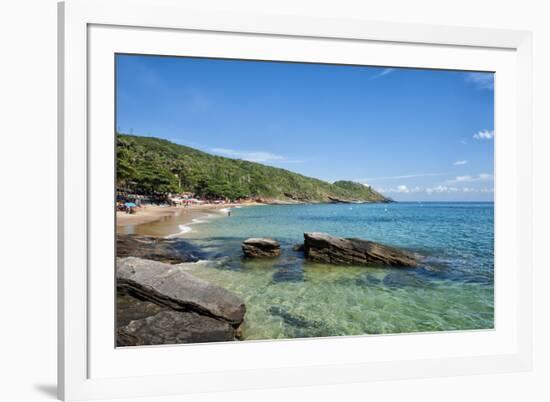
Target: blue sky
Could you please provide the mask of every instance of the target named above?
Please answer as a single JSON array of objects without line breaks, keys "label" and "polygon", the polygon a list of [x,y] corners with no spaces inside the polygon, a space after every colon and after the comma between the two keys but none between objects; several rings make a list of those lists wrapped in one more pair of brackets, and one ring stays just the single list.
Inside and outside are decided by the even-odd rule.
[{"label": "blue sky", "polygon": [[118,55],[116,77],[117,105],[117,128],[119,132],[158,137],[220,155],[263,163],[329,181],[352,180],[367,184],[398,201],[493,201],[494,94],[492,73],[351,66],[127,55]]}]

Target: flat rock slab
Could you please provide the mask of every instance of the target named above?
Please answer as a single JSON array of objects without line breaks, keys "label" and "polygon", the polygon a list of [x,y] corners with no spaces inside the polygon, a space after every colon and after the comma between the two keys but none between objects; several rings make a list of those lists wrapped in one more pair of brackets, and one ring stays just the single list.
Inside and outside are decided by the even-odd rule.
[{"label": "flat rock slab", "polygon": [[146,318],[132,321],[128,325],[118,328],[117,333],[117,346],[134,346],[149,345],[195,343],[227,341],[231,341],[235,340],[235,330],[228,322],[215,319],[210,317],[202,316],[192,312],[183,312],[168,310]]},{"label": "flat rock slab", "polygon": [[241,298],[225,289],[195,277],[178,266],[159,262],[132,257],[127,258],[117,259],[117,287],[123,291],[127,291],[141,299],[148,300],[176,310],[187,311],[193,311],[205,315],[224,320],[237,327],[243,321],[246,309],[244,302]]},{"label": "flat rock slab", "polygon": [[361,239],[347,238],[342,238],[331,236],[325,233],[314,232],[310,233],[304,233],[304,255],[309,260],[315,262],[339,265],[353,265],[370,266],[375,265],[401,267],[415,267],[419,265],[418,261],[413,254],[385,245]]},{"label": "flat rock slab", "polygon": [[276,240],[269,238],[249,238],[242,243],[242,249],[245,256],[251,258],[257,258],[274,257],[279,256],[281,252],[280,248],[280,244]]},{"label": "flat rock slab", "polygon": [[160,238],[138,235],[127,235],[117,234],[117,240],[116,247],[117,257],[135,257],[158,261],[175,264],[186,262],[195,262],[206,257],[198,248],[185,240]]}]

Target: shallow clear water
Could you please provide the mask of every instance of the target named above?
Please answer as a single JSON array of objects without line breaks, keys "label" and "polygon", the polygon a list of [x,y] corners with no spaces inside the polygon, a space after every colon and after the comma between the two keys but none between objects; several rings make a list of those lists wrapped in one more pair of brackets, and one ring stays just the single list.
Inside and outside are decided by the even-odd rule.
[{"label": "shallow clear water", "polygon": [[[247,307],[244,332],[245,339],[266,339],[323,336],[372,334],[493,328],[494,319],[493,252],[493,203],[396,203],[392,204],[337,204],[245,207],[232,209],[230,217],[209,219],[207,223],[196,224],[184,237],[200,244],[211,254],[211,261],[184,265],[193,274],[230,289],[244,298]],[[319,231],[342,237],[358,237],[410,250],[423,256],[424,266],[417,269],[333,266],[305,262],[299,252],[292,251],[292,245],[302,242],[305,231]],[[242,260],[240,242],[249,237],[272,237],[280,241],[283,249],[281,257],[270,260]]]}]

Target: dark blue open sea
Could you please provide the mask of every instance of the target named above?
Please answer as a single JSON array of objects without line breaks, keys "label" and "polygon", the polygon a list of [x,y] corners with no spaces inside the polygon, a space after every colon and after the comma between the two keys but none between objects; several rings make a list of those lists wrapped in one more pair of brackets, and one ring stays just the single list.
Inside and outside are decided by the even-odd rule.
[{"label": "dark blue open sea", "polygon": [[[340,204],[253,206],[232,209],[229,217],[212,217],[203,223],[196,223],[184,237],[198,243],[209,252],[209,260],[184,266],[192,273],[235,292],[245,299],[247,311],[244,333],[246,339],[264,339],[456,330],[489,329],[494,327],[494,203],[403,203],[386,204]],[[303,241],[305,231],[321,231],[335,236],[362,238],[406,249],[423,256],[424,266],[418,269],[334,266],[306,263],[300,253],[292,251],[292,246]],[[273,237],[281,242],[283,253],[279,259],[246,261],[241,258],[241,242],[248,237]]]}]

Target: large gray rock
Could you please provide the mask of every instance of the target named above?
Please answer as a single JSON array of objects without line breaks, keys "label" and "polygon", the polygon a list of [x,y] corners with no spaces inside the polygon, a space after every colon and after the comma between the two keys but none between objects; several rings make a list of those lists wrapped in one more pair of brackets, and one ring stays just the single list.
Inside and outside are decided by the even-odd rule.
[{"label": "large gray rock", "polygon": [[117,312],[116,317],[117,327],[121,327],[127,325],[132,321],[141,319],[158,314],[160,311],[171,310],[167,307],[164,307],[152,302],[138,299],[126,293],[118,292],[116,302]]},{"label": "large gray rock", "polygon": [[280,245],[276,240],[268,238],[249,238],[242,243],[242,249],[245,256],[251,258],[257,258],[274,257],[279,256],[281,252]]},{"label": "large gray rock", "polygon": [[304,233],[304,254],[307,259],[314,262],[342,265],[363,265],[367,266],[378,265],[401,267],[414,267],[418,266],[418,261],[412,254],[396,248],[373,242],[359,239],[334,237],[325,233],[313,232],[311,233]]},{"label": "large gray rock", "polygon": [[162,311],[155,315],[145,318],[131,321],[128,325],[119,327],[117,331],[117,346],[134,346],[149,345],[195,343],[207,342],[230,341],[235,340],[235,330],[228,322],[219,320],[206,316],[202,316],[192,312],[182,312],[170,310]]},{"label": "large gray rock", "polygon": [[146,300],[181,311],[192,311],[226,321],[236,327],[243,321],[246,308],[243,300],[225,289],[195,277],[177,265],[172,265],[159,262],[132,257],[117,259],[117,287],[122,291],[126,291],[142,299]]},{"label": "large gray rock", "polygon": [[203,252],[198,248],[185,240],[179,239],[174,239],[160,238],[138,235],[127,235],[117,234],[117,238],[116,247],[117,257],[137,257],[152,260],[175,264],[186,262],[195,262],[205,257]]}]

